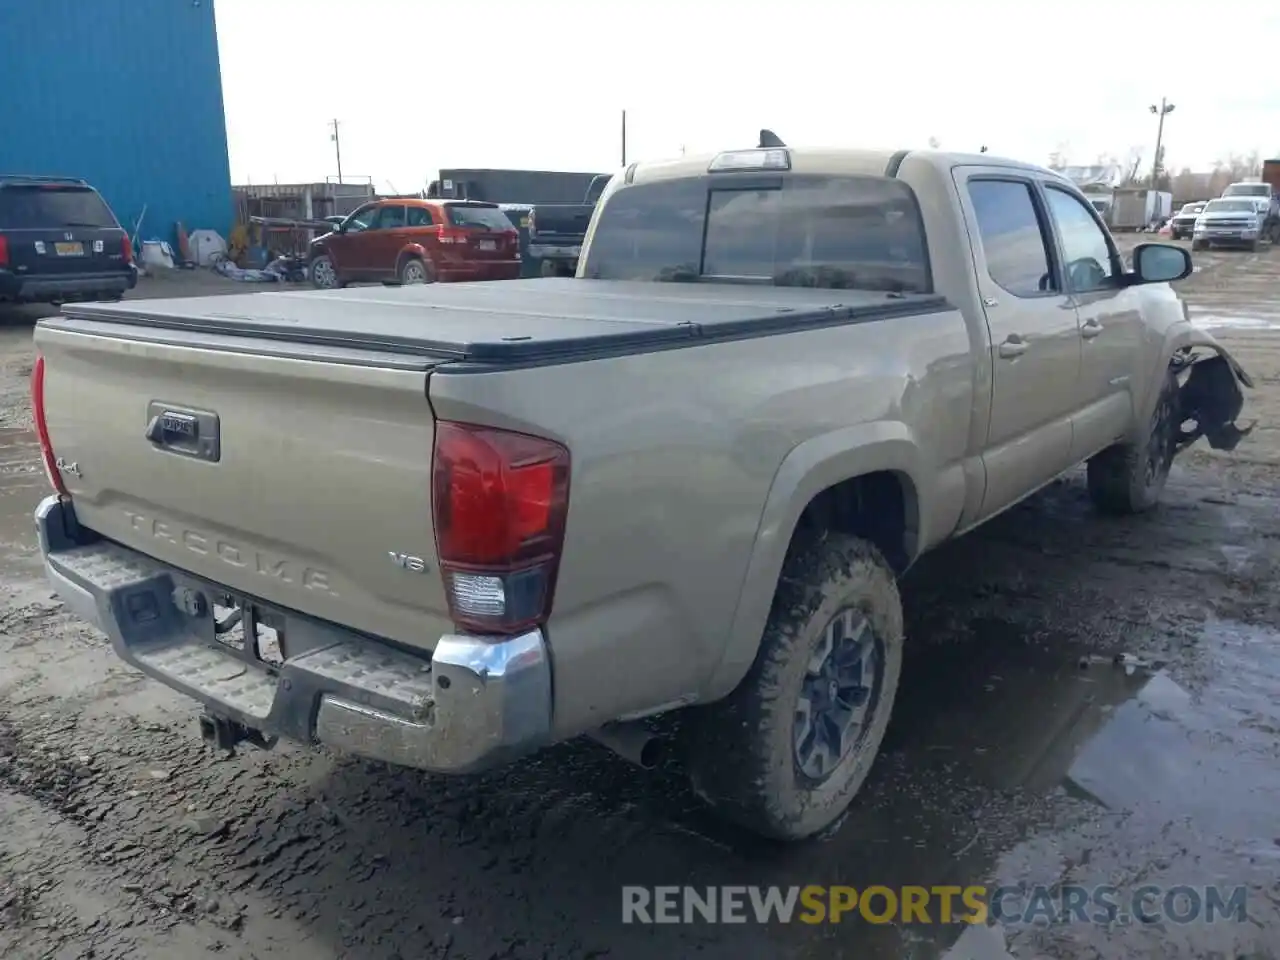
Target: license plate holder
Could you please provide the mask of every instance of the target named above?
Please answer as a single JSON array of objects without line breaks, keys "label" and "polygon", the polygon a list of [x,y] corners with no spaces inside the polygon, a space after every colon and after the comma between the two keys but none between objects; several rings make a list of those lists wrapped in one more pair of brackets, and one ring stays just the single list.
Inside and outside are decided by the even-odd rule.
[{"label": "license plate holder", "polygon": [[65,256],[78,257],[84,255],[84,248],[82,242],[58,242],[54,244],[56,256]]},{"label": "license plate holder", "polygon": [[477,246],[480,251],[496,251],[497,247],[496,241],[490,240],[482,240],[478,242]]}]

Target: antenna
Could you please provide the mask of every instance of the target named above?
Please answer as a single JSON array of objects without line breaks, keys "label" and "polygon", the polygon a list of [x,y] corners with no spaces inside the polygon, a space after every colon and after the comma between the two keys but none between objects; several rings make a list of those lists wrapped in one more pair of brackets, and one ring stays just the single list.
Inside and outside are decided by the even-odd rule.
[{"label": "antenna", "polygon": [[768,129],[761,129],[759,135],[759,141],[758,146],[761,148],[776,148],[785,147],[786,145],[774,132]]}]

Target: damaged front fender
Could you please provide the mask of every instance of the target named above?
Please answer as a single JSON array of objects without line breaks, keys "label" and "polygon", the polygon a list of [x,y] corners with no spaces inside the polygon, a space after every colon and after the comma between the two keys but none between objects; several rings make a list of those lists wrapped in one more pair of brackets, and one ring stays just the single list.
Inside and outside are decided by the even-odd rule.
[{"label": "damaged front fender", "polygon": [[1244,401],[1243,387],[1254,388],[1254,381],[1236,359],[1210,333],[1190,327],[1179,338],[1178,345],[1169,361],[1169,368],[1180,377],[1179,410],[1181,420],[1176,440],[1175,452],[1180,452],[1203,436],[1213,449],[1232,450],[1254,429],[1256,422],[1240,428],[1236,422],[1242,412]]}]

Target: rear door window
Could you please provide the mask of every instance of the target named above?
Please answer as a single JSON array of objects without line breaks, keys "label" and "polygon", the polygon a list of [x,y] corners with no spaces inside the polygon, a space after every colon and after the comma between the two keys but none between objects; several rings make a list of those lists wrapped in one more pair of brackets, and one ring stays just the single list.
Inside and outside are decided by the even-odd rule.
[{"label": "rear door window", "polygon": [[69,186],[42,185],[11,185],[0,189],[0,227],[12,229],[42,229],[72,227],[103,228],[116,228],[120,226],[108,206],[98,193],[90,188]]},{"label": "rear door window", "polygon": [[509,218],[500,208],[493,206],[462,204],[450,204],[447,208],[447,213],[450,223],[455,226],[497,232],[511,231],[513,227]]},{"label": "rear door window", "polygon": [[381,208],[377,216],[376,222],[370,228],[383,230],[404,228],[406,209],[403,205],[386,205]]},{"label": "rear door window", "polygon": [[431,211],[424,207],[413,206],[408,208],[407,215],[407,226],[412,227],[425,227],[434,225]]},{"label": "rear door window", "polygon": [[884,177],[824,177],[793,175],[748,181],[712,176],[622,187],[605,202],[587,258],[584,275],[594,278],[689,281],[743,281],[769,284],[917,292],[932,290],[923,225],[913,192],[902,182]]},{"label": "rear door window", "polygon": [[1029,182],[1008,180],[975,180],[968,182],[968,191],[977,221],[982,250],[991,279],[1015,297],[1032,297],[1056,291],[1047,241],[1047,231],[1043,229],[1033,197],[1033,187]]}]

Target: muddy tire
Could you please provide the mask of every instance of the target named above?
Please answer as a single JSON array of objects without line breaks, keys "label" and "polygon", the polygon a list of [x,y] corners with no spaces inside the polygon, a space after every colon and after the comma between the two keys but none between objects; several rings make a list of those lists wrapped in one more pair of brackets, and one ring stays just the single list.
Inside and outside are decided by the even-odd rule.
[{"label": "muddy tire", "polygon": [[1167,481],[1171,466],[1180,423],[1178,408],[1178,380],[1171,371],[1166,373],[1165,381],[1151,418],[1140,439],[1112,446],[1091,458],[1087,465],[1087,484],[1090,497],[1100,512],[1117,515],[1133,514],[1147,511],[1156,505]]},{"label": "muddy tire", "polygon": [[861,539],[831,534],[799,549],[793,546],[777,588],[757,658],[738,688],[725,700],[689,711],[683,732],[690,775],[695,792],[727,818],[760,835],[785,841],[808,837],[828,827],[844,813],[866,779],[886,730],[901,672],[904,618],[894,573],[876,548]]},{"label": "muddy tire", "polygon": [[1193,240],[1191,246],[1192,251],[1200,251],[1204,249],[1206,245],[1203,241],[1199,241]]},{"label": "muddy tire", "polygon": [[416,256],[414,257],[407,257],[402,260],[397,271],[397,277],[400,283],[405,285],[414,284],[434,283],[436,279],[435,271],[431,264]]}]

